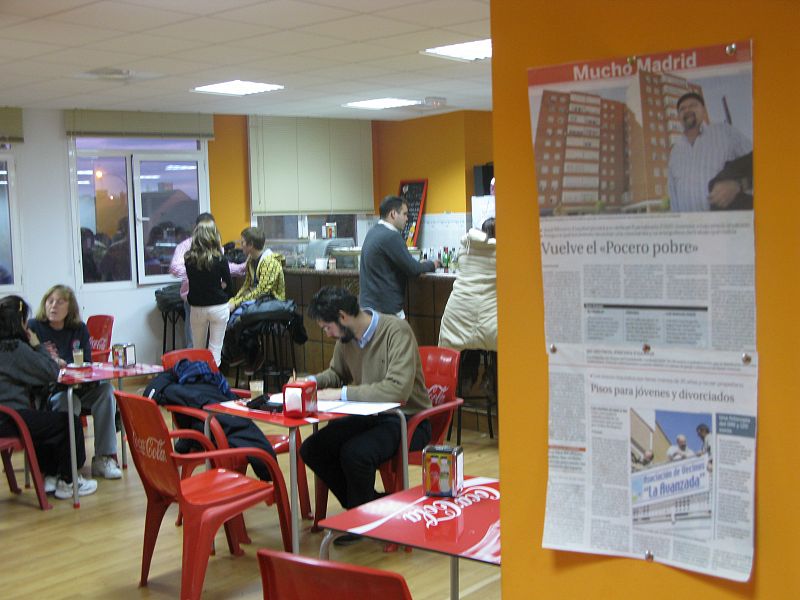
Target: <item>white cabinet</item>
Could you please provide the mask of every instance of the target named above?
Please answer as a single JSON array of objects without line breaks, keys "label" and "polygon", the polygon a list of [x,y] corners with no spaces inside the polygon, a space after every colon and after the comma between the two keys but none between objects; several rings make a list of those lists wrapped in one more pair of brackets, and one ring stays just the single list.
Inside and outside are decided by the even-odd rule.
[{"label": "white cabinet", "polygon": [[258,214],[373,212],[372,151],[371,123],[367,121],[251,116],[249,122],[250,168],[252,211]]}]

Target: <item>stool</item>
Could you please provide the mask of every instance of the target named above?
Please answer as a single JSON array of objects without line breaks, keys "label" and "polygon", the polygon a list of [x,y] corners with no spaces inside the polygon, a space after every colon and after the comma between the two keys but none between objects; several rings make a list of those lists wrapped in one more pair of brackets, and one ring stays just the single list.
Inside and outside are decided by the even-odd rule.
[{"label": "stool", "polygon": [[[268,387],[269,378],[273,377],[275,381],[275,389],[280,389],[296,369],[296,357],[294,343],[291,334],[292,319],[264,319],[259,325],[259,343],[263,361],[259,368],[255,369],[253,375],[260,371],[261,377],[265,384],[265,391]],[[236,385],[238,385],[238,368],[237,366],[236,379]]]},{"label": "stool", "polygon": [[[167,326],[170,322],[172,326],[172,350],[176,350],[176,335],[175,331],[177,322],[181,319],[185,319],[183,303],[171,306],[166,310],[160,310],[163,321],[163,331],[162,354],[167,353]],[[188,323],[184,325],[188,327]]]},{"label": "stool", "polygon": [[[498,405],[497,351],[475,350],[470,350],[461,351],[460,369],[469,362],[466,358],[466,353],[478,353],[478,366],[483,362],[484,372],[485,408],[490,439],[494,439],[494,434],[492,418],[492,407]],[[462,413],[462,406],[458,405],[456,422],[457,434],[457,445],[461,445]],[[465,399],[472,398],[478,398],[478,396],[466,397],[462,390],[463,373],[459,372],[458,387],[458,396]],[[450,441],[453,423],[451,422],[447,437]]]}]

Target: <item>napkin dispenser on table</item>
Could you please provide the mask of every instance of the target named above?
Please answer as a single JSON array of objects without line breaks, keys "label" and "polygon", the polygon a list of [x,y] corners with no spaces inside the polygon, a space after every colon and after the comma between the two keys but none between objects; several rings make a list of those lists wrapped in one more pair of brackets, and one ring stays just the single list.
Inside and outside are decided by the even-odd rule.
[{"label": "napkin dispenser on table", "polygon": [[461,446],[429,445],[424,448],[422,457],[423,469],[423,481],[424,491],[427,496],[457,497],[463,489],[464,482],[463,465],[463,451]]},{"label": "napkin dispenser on table", "polygon": [[284,416],[292,418],[303,418],[308,416],[317,412],[317,389],[315,381],[297,381],[288,383],[283,386]]}]

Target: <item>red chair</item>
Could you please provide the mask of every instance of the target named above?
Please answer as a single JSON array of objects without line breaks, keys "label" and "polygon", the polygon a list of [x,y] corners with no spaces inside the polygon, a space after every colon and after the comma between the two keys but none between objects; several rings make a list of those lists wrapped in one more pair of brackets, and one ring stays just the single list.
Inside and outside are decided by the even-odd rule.
[{"label": "red chair", "polygon": [[[458,376],[460,353],[452,349],[433,346],[420,346],[420,352],[425,382],[433,407],[417,414],[408,421],[408,437],[409,445],[416,427],[425,419],[429,419],[431,426],[431,436],[429,444],[434,445],[443,444],[455,411],[463,404],[463,399],[457,397]],[[385,463],[380,468],[384,489],[389,493],[403,490],[402,454],[398,452],[392,460]],[[408,465],[422,465],[422,451],[408,451]]]},{"label": "red chair", "polygon": [[[220,372],[209,349],[180,349],[165,353],[162,357],[162,365],[165,370],[171,369],[181,360],[185,358],[191,361],[201,361],[206,362],[214,373]],[[312,514],[305,466],[298,452],[298,463],[297,467],[298,479],[298,490],[301,514],[305,518],[311,518]],[[266,435],[276,454],[289,453],[289,435]],[[204,420],[207,413],[201,411],[202,417],[197,413],[191,415],[186,411],[172,410],[176,407],[165,407],[173,412],[178,412]],[[237,389],[231,391],[241,398],[250,398],[250,390]],[[302,441],[299,430],[296,430],[296,446],[299,450]],[[241,461],[245,470],[247,465],[246,461]],[[215,439],[219,439],[216,433],[211,432],[215,434]],[[180,515],[177,523],[180,524]]]},{"label": "red chair", "polygon": [[87,320],[86,324],[89,331],[90,339],[92,362],[108,362],[111,345],[112,330],[114,321],[114,317],[109,315],[92,315]]},{"label": "red chair", "polygon": [[[426,419],[430,420],[431,428],[431,438],[429,444],[442,444],[456,409],[463,404],[463,399],[456,397],[460,352],[451,349],[432,346],[423,346],[419,348],[425,381],[433,406],[416,414],[407,423],[408,441],[409,447],[416,428]],[[404,488],[403,475],[403,459],[402,452],[398,451],[394,457],[380,466],[380,472],[385,491],[389,493],[400,491]],[[315,516],[312,531],[319,531],[318,522],[326,517],[327,509],[328,487],[318,478],[315,493]],[[422,465],[422,451],[408,451],[409,465]]]},{"label": "red chair", "polygon": [[325,598],[325,600],[351,600],[355,598],[362,598],[388,600],[413,600],[405,580],[400,574],[366,567],[317,559],[281,552],[262,549],[257,553],[262,580],[264,600],[306,600],[310,598]]},{"label": "red chair", "polygon": [[[213,450],[193,454],[192,459],[212,460],[212,468],[185,479],[180,478],[178,466],[186,460],[184,456],[173,452],[171,440],[180,437],[193,439],[212,449],[210,441],[198,432],[190,430],[169,431],[158,406],[153,400],[133,394],[116,391],[116,397],[130,438],[133,458],[147,497],[140,587],[146,585],[155,544],[163,517],[170,504],[177,502],[184,515],[181,598],[185,600],[199,600],[215,533],[225,524],[230,549],[233,553],[232,536],[228,531],[228,522],[260,502],[274,502],[277,506],[284,549],[291,550],[290,512],[284,480],[276,461],[265,451],[252,448]],[[244,476],[239,472],[217,466],[219,459],[234,459],[244,456],[256,457],[267,465],[273,481],[264,482]]]},{"label": "red chair", "polygon": [[[20,494],[21,490],[18,486],[11,461],[11,457],[14,451],[24,451],[33,478],[34,486],[41,510],[48,510],[53,507],[48,503],[44,489],[44,481],[39,466],[34,446],[28,429],[25,423],[16,411],[7,407],[0,405],[0,414],[4,414],[13,421],[18,430],[18,436],[0,437],[0,453],[10,490],[13,494]],[[26,487],[30,486],[26,482]]]}]

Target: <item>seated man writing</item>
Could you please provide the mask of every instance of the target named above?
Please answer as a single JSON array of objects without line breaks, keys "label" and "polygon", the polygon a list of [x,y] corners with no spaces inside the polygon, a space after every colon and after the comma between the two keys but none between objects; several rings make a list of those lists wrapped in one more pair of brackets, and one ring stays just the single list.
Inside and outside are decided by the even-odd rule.
[{"label": "seated man writing", "polygon": [[[420,355],[413,332],[407,322],[394,316],[361,309],[355,296],[343,288],[323,287],[313,298],[309,307],[309,316],[317,322],[326,335],[337,340],[329,368],[315,376],[319,399],[379,402],[399,402],[407,419],[432,405],[424,381]],[[306,439],[301,448],[302,459],[325,483],[345,509],[353,508],[377,498],[379,494],[374,490],[375,474],[380,465],[396,454],[402,438],[398,414],[391,412],[370,416],[350,416],[332,421],[324,428]],[[411,441],[411,450],[420,450],[429,442],[431,434],[430,423],[426,420],[415,431]],[[355,542],[358,536],[342,536],[334,542],[339,545]]]}]

